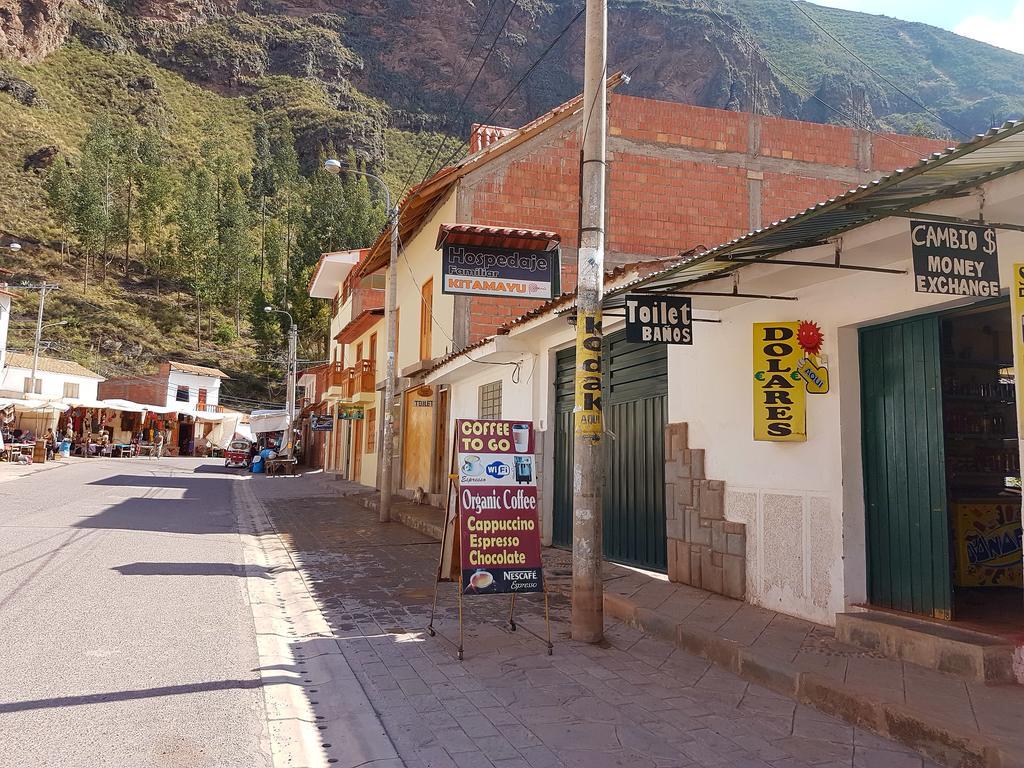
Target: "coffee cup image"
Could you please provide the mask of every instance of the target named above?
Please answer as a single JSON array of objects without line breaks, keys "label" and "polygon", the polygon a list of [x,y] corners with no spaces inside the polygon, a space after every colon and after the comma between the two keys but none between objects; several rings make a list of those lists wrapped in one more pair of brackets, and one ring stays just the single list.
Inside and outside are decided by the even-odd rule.
[{"label": "coffee cup image", "polygon": [[494,579],[492,574],[485,570],[478,570],[469,578],[469,586],[477,591],[483,591],[494,585]]},{"label": "coffee cup image", "polygon": [[465,457],[462,464],[462,470],[463,474],[473,476],[480,475],[483,471],[483,466],[480,461],[480,457],[473,455]]},{"label": "coffee cup image", "polygon": [[514,424],[512,427],[512,432],[515,451],[518,453],[524,453],[528,450],[529,444],[529,436],[530,424]]}]

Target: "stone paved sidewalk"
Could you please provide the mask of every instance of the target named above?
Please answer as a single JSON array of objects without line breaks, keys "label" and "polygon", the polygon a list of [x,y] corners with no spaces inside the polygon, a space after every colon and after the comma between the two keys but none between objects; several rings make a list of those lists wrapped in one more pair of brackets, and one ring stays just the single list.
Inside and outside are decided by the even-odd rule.
[{"label": "stone paved sidewalk", "polygon": [[[833,629],[685,585],[669,583],[666,578],[605,562],[603,568],[606,618],[617,619],[719,664],[754,682],[762,682],[781,692],[883,733],[897,733],[904,743],[940,757],[947,765],[973,764],[1003,767],[1024,765],[1024,686],[974,683],[840,642]],[[427,506],[401,504],[395,509],[399,520],[413,528],[439,538],[444,512]],[[543,554],[549,589],[571,594],[571,552],[547,548]]]},{"label": "stone paved sidewalk", "polygon": [[458,632],[453,585],[441,585],[436,639],[425,634],[439,547],[431,537],[396,523],[382,526],[358,496],[343,497],[345,484],[301,478],[254,482],[253,486],[294,555],[345,655],[405,763],[409,768],[558,768],[729,766],[788,768],[807,766],[933,766],[913,752],[744,680],[674,646],[621,623],[610,623],[606,642],[598,646],[575,643],[568,636],[568,604],[563,596],[552,596],[554,656],[524,628],[543,633],[543,601],[534,595],[516,601],[520,632],[510,632],[504,623],[508,605],[504,598],[466,600],[466,659],[460,664],[454,655]]}]

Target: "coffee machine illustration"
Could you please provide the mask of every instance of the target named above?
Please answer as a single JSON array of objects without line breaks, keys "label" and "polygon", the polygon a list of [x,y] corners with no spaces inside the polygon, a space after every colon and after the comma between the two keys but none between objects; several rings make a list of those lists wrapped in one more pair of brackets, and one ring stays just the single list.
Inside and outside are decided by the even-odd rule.
[{"label": "coffee machine illustration", "polygon": [[518,483],[529,483],[533,482],[533,456],[514,456],[515,480]]}]

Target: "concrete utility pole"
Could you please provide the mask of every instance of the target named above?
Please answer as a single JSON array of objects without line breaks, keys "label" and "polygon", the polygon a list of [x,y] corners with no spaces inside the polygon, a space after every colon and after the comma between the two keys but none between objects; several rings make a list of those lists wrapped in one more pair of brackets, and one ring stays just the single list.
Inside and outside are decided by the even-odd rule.
[{"label": "concrete utility pole", "polygon": [[286,455],[290,459],[294,457],[294,434],[297,362],[297,327],[292,320],[290,327],[288,340],[289,346],[289,376],[287,386],[287,395],[288,401],[287,405],[288,431],[286,438]]},{"label": "concrete utility pole", "polygon": [[39,285],[35,285],[21,286],[22,289],[39,291],[39,298],[36,329],[34,339],[32,371],[31,370],[30,390],[27,394],[35,394],[36,386],[39,351],[43,326],[43,320],[46,294],[50,291],[59,289],[59,285],[43,283]]},{"label": "concrete utility pole", "polygon": [[384,195],[390,233],[390,254],[387,278],[386,312],[387,325],[384,402],[382,407],[383,427],[381,453],[379,521],[383,523],[389,522],[392,503],[393,469],[395,451],[394,422],[394,403],[396,386],[397,308],[397,271],[399,236],[399,215],[397,204],[393,209],[389,190],[384,180],[373,174],[346,166],[336,159],[327,159],[324,164],[325,170],[336,175],[345,172],[361,175],[374,180],[380,185]]},{"label": "concrete utility pole", "polygon": [[581,208],[578,257],[576,366],[575,377],[573,501],[573,556],[572,637],[577,641],[596,643],[603,639],[602,531],[602,488],[604,480],[603,423],[601,400],[602,368],[601,346],[602,342],[601,313],[604,271],[604,226],[606,115],[607,0],[586,0],[585,58],[581,181]]},{"label": "concrete utility pole", "polygon": [[264,312],[282,314],[288,317],[289,321],[288,344],[287,398],[286,411],[287,426],[284,446],[286,457],[290,459],[294,457],[294,429],[297,362],[297,341],[298,329],[291,314],[287,311],[275,309],[271,306],[264,306]]}]

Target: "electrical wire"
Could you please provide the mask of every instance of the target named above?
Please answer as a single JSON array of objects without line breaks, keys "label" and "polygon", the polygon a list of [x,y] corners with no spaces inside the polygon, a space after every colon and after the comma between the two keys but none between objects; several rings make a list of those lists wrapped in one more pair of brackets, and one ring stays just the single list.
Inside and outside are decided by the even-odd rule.
[{"label": "electrical wire", "polygon": [[[490,124],[499,110],[505,106],[526,80],[568,32],[578,19],[584,15],[585,7],[576,14],[523,74],[512,87],[483,120],[482,124]],[[441,167],[445,167],[461,152],[469,140],[464,140],[453,152],[449,154],[441,164]]]},{"label": "electrical wire", "polygon": [[869,71],[888,85],[901,95],[919,107],[946,127],[959,134],[965,139],[969,139],[972,135],[952,124],[930,109],[918,99],[905,91],[884,75],[879,72],[846,45],[828,29],[802,7],[803,3],[796,0],[790,0],[797,10],[815,25],[821,31],[847,53],[859,62]]},{"label": "electrical wire", "polygon": [[[472,57],[495,8],[496,8],[500,0],[492,0],[489,5],[484,20],[478,29],[468,53],[463,58],[458,71],[453,79],[453,86],[450,93],[453,98],[467,65]],[[413,165],[402,184],[403,190],[399,198],[400,199],[408,192],[413,178],[419,169],[423,156],[427,150],[427,141],[421,145],[420,150]],[[442,138],[438,141],[439,148],[447,141],[442,130]],[[445,129],[450,128],[455,120],[445,122]],[[463,100],[464,105],[472,86],[467,92]],[[427,169],[429,173],[429,164]]]},{"label": "electrical wire", "polygon": [[740,29],[730,24],[712,7],[704,0],[695,0],[718,19],[723,25],[735,33],[756,51],[769,67],[781,79],[793,88],[818,102],[836,114],[869,133],[902,149],[918,156],[918,151],[870,128],[867,124],[860,121],[856,117],[837,108],[822,99],[807,87],[803,85],[794,77],[783,70],[768,57],[760,46]]},{"label": "electrical wire", "polygon": [[[482,72],[490,58],[500,37],[503,33],[513,13],[518,6],[519,0],[513,0],[508,12],[502,24],[491,43],[489,48],[461,102],[455,118],[453,122],[458,123],[464,112],[465,105]],[[435,155],[427,166],[423,179],[425,180],[436,163],[444,143],[439,142]],[[484,124],[490,122],[488,117]],[[446,163],[439,167],[445,167]]]}]

